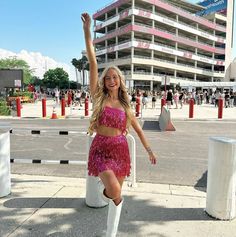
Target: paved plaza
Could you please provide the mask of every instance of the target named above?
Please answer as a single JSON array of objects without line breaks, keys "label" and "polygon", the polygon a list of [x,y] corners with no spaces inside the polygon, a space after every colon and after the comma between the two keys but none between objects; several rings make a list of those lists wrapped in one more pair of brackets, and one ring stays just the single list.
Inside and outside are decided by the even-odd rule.
[{"label": "paved plaza", "polygon": [[[106,228],[106,221],[107,207],[101,208],[90,208],[85,205],[86,185],[86,180],[82,178],[58,177],[53,176],[17,174],[11,174],[11,194],[0,199],[0,237],[42,237],[46,236],[61,237],[89,237],[102,236],[101,234]],[[123,196],[125,201],[121,216],[118,236],[123,237],[199,237],[232,237],[236,236],[235,232],[236,226],[236,220],[229,221],[217,220],[207,215],[205,211],[206,205],[206,188],[180,185],[141,182],[135,187],[128,187],[127,183],[124,184]],[[223,112],[223,119],[218,119],[218,109],[211,105],[196,105],[194,108],[194,119],[188,119],[188,104],[181,109],[170,109],[171,115],[173,121],[192,121],[200,121],[204,123],[218,122],[236,124],[236,108],[225,108]],[[39,120],[42,116],[42,109],[40,101],[35,104],[23,104],[22,109],[22,118],[13,117],[13,119],[35,118]],[[143,120],[157,120],[160,114],[160,101],[158,101],[155,109],[151,109],[151,103],[148,108],[142,110],[141,116]],[[72,108],[66,107],[66,119],[79,119],[84,118],[84,107],[78,107]],[[47,120],[51,116],[55,102],[52,100],[47,100]],[[65,119],[60,116],[60,106],[56,106],[55,109],[60,119]],[[91,109],[89,112],[91,116]]]}]

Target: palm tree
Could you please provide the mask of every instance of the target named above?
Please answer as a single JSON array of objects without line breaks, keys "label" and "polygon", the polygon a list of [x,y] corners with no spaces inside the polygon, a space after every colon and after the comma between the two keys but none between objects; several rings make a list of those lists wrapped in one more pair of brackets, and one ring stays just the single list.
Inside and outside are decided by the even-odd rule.
[{"label": "palm tree", "polygon": [[78,60],[75,58],[73,58],[71,62],[72,64],[75,68],[76,77],[77,85],[77,90],[78,88],[78,83],[79,85],[78,76]]},{"label": "palm tree", "polygon": [[84,88],[84,83],[85,79],[84,70],[89,70],[89,66],[88,61],[86,56],[83,56],[82,58],[78,60],[75,58],[73,58],[71,62],[74,67],[75,67],[77,80],[78,82],[78,78],[77,69],[80,73],[82,70],[82,85]]}]

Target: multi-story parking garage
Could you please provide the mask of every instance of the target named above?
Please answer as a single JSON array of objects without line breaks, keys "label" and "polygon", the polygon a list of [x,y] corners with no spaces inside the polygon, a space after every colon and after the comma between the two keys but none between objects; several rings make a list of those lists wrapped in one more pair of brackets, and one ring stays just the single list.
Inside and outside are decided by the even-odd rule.
[{"label": "multi-story parking garage", "polygon": [[180,0],[118,0],[98,11],[93,15],[94,23],[94,42],[100,71],[110,65],[116,65],[122,70],[128,82],[129,87],[136,87],[141,86],[151,90],[157,86],[164,78],[168,78],[171,83],[178,83],[184,80],[193,81],[223,81],[227,80],[227,69],[231,61],[232,35],[232,5],[230,10],[230,2],[224,14],[212,13],[205,16],[198,16],[198,13],[205,9],[205,7]]}]

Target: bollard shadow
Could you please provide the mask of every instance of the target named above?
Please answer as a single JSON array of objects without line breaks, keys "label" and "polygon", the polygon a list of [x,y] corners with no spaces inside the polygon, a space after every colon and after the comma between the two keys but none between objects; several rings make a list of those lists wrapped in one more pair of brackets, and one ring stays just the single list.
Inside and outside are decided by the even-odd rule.
[{"label": "bollard shadow", "polygon": [[159,121],[147,121],[145,120],[142,125],[142,129],[144,130],[148,130],[161,132],[160,126],[159,125]]},{"label": "bollard shadow", "polygon": [[207,169],[202,175],[200,178],[201,179],[198,179],[196,184],[194,186],[195,189],[197,190],[206,192],[207,182]]}]

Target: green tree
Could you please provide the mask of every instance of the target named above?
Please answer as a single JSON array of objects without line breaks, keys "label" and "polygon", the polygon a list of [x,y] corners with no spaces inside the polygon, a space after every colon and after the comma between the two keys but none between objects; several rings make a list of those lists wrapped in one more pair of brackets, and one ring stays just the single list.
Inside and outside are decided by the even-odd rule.
[{"label": "green tree", "polygon": [[70,89],[81,89],[81,84],[76,82],[77,81],[70,81]]},{"label": "green tree", "polygon": [[31,70],[28,64],[24,60],[18,59],[15,57],[11,58],[1,59],[0,62],[0,69],[22,69],[23,71],[23,82],[26,86],[27,85],[31,83],[32,83],[33,71],[34,70]]},{"label": "green tree", "polygon": [[57,88],[63,89],[68,88],[69,84],[69,77],[68,73],[61,68],[57,68],[55,69],[49,69],[44,75],[42,80],[44,85],[49,88],[54,88],[59,87]]},{"label": "green tree", "polygon": [[33,76],[32,79],[32,84],[35,86],[41,86],[43,84],[42,80],[38,77],[37,76]]}]

